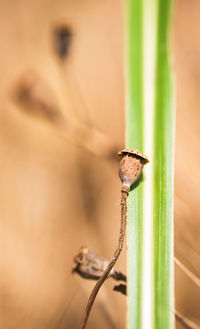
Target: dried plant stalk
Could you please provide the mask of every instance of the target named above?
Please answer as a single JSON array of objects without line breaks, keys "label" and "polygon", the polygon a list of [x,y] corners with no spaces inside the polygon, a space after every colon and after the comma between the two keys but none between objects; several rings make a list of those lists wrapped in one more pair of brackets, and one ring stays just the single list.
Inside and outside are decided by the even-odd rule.
[{"label": "dried plant stalk", "polygon": [[97,282],[90,296],[81,322],[80,329],[84,329],[86,327],[89,315],[97,294],[102,285],[107,278],[109,274],[116,262],[121,252],[123,245],[125,234],[126,227],[127,209],[127,200],[128,194],[132,185],[138,180],[141,175],[144,166],[148,161],[147,157],[146,157],[138,150],[133,149],[129,150],[126,149],[119,152],[118,154],[121,158],[119,169],[119,177],[122,182],[121,193],[121,224],[120,231],[117,248],[114,254],[112,259],[103,274]]},{"label": "dried plant stalk", "polygon": [[87,304],[82,320],[80,325],[80,329],[82,329],[86,328],[86,327],[90,313],[91,310],[96,297],[100,289],[104,282],[107,278],[109,274],[116,262],[123,248],[123,244],[125,236],[126,227],[127,209],[127,201],[128,191],[122,188],[121,193],[121,224],[119,237],[118,241],[118,245],[113,257],[103,274],[97,282],[92,291]]}]

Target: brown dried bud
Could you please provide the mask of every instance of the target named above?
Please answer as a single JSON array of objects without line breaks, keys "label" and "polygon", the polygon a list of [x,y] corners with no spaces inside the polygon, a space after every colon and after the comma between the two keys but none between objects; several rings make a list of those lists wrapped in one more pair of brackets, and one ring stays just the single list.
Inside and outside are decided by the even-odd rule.
[{"label": "brown dried bud", "polygon": [[123,156],[120,162],[119,175],[123,185],[122,188],[123,188],[127,191],[129,191],[131,186],[132,185],[137,181],[141,174],[143,169],[144,164],[148,163],[149,162],[148,158],[139,151],[140,150],[134,149],[130,150],[124,149],[118,153],[119,156]]},{"label": "brown dried bud", "polygon": [[[86,247],[82,247],[79,252],[74,258],[75,263],[72,271],[77,273],[84,278],[89,279],[97,280],[100,278],[110,262],[102,256],[96,254],[92,251],[89,251]],[[112,268],[110,272],[109,277],[113,277],[115,280],[119,280],[126,281],[126,276]]]}]

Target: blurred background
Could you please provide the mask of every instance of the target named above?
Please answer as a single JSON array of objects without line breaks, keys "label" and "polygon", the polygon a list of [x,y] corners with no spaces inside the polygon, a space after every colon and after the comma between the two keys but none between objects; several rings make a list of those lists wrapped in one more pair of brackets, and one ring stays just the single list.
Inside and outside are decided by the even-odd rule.
[{"label": "blurred background", "polygon": [[[67,329],[78,328],[88,297],[94,282],[81,279],[77,274],[72,275],[73,258],[82,245],[110,259],[115,247],[119,229],[120,209],[120,182],[118,178],[118,160],[115,153],[124,146],[124,84],[123,61],[123,0],[57,0],[21,0],[11,1],[0,0],[0,38],[1,42],[0,67],[0,226],[1,233],[0,282],[0,329]],[[175,10],[172,35],[177,107],[176,121],[175,198],[175,254],[182,267],[175,265],[176,309],[200,325],[200,291],[186,273],[185,268],[199,278],[200,272],[200,231],[199,174],[200,154],[199,149],[200,121],[200,2],[196,0],[177,0]],[[125,329],[126,309],[125,296],[112,291],[113,283],[109,279],[104,285],[97,299],[88,324],[88,328]],[[126,251],[124,250],[117,265],[118,270],[126,272]]]}]

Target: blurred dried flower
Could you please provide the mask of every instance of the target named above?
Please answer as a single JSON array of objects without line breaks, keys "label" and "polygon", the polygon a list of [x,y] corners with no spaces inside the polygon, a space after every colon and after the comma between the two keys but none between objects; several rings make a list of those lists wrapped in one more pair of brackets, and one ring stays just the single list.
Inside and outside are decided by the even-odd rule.
[{"label": "blurred dried flower", "polygon": [[71,44],[72,36],[71,28],[67,25],[63,23],[61,23],[55,27],[53,33],[53,47],[56,54],[60,59],[66,59],[64,58],[68,55]]},{"label": "blurred dried flower", "polygon": [[48,84],[39,77],[33,72],[28,72],[22,76],[17,82],[14,88],[13,95],[15,100],[21,107],[26,113],[37,117],[45,118],[54,123],[56,123],[60,120],[61,114],[57,106],[51,89]]},{"label": "blurred dried flower", "polygon": [[[102,275],[110,262],[102,256],[98,255],[92,251],[90,251],[85,247],[81,247],[79,253],[74,257],[74,261],[75,263],[72,271],[77,273],[84,278],[89,279],[98,280]],[[111,277],[115,279],[115,280],[119,280],[126,281],[126,276],[113,268],[112,269],[109,274],[109,277]]]}]

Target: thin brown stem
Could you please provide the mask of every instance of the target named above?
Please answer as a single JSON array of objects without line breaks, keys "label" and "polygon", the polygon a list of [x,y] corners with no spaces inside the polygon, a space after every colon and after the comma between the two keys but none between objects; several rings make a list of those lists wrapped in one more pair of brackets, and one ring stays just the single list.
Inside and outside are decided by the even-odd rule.
[{"label": "thin brown stem", "polygon": [[200,329],[199,325],[196,324],[192,321],[182,315],[177,311],[175,311],[175,317],[177,321],[181,324],[182,324],[183,327],[187,329]]},{"label": "thin brown stem", "polygon": [[85,329],[87,324],[90,313],[96,297],[100,289],[104,282],[107,278],[111,270],[115,264],[122,250],[124,241],[126,228],[127,208],[127,201],[128,191],[122,189],[121,194],[121,224],[119,237],[118,242],[117,249],[116,249],[112,259],[103,274],[97,282],[92,291],[87,304],[81,323],[79,328],[81,329]]}]

